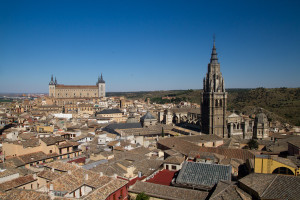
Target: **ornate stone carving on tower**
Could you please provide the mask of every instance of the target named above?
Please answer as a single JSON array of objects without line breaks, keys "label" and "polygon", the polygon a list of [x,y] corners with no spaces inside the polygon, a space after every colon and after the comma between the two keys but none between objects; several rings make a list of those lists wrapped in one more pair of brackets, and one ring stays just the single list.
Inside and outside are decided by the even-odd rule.
[{"label": "ornate stone carving on tower", "polygon": [[220,71],[220,64],[218,61],[215,45],[215,41],[214,39],[213,47],[211,55],[210,63],[208,65],[208,71],[203,81],[203,93],[201,109],[202,113],[201,119],[202,125],[202,132],[208,134],[213,134],[224,138],[228,137],[227,133],[226,120],[227,95],[227,93],[225,90],[224,80]]}]

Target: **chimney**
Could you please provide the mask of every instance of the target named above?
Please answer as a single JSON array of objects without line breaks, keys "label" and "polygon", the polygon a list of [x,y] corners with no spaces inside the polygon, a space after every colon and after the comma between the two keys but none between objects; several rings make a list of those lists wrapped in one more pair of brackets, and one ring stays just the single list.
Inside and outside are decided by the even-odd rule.
[{"label": "chimney", "polygon": [[103,172],[100,172],[100,176],[102,177],[103,176]]},{"label": "chimney", "polygon": [[71,175],[71,170],[68,170],[68,174]]},{"label": "chimney", "polygon": [[88,180],[88,174],[86,172],[85,176],[85,180]]},{"label": "chimney", "polygon": [[116,178],[117,178],[117,174],[114,174],[113,177]]},{"label": "chimney", "polygon": [[138,177],[141,178],[142,176],[142,172],[140,171],[138,171]]},{"label": "chimney", "polygon": [[33,179],[36,179],[37,178],[36,174],[33,174]]},{"label": "chimney", "polygon": [[53,191],[54,187],[53,189],[53,184],[50,184],[50,191]]},{"label": "chimney", "polygon": [[54,172],[54,168],[51,168],[51,171]]}]

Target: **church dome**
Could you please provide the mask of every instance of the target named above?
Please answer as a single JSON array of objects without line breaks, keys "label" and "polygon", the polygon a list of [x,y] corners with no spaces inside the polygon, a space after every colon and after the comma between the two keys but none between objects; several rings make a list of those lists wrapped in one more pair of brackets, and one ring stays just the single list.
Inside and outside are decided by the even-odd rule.
[{"label": "church dome", "polygon": [[268,119],[266,115],[264,113],[260,113],[256,115],[255,120],[256,123],[266,123],[264,124],[268,123]]},{"label": "church dome", "polygon": [[141,116],[141,120],[148,120],[157,119],[148,111],[142,118]]}]

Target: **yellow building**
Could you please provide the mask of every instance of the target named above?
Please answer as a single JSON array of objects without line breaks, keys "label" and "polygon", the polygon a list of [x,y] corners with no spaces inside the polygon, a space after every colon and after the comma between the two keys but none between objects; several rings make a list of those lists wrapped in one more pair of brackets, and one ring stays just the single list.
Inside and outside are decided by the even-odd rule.
[{"label": "yellow building", "polygon": [[104,119],[109,119],[118,123],[121,122],[125,122],[126,120],[127,119],[123,117],[123,113],[118,109],[106,109],[96,113],[96,116]]},{"label": "yellow building", "polygon": [[299,166],[296,165],[292,160],[275,156],[265,155],[256,155],[255,160],[254,167],[254,171],[255,173],[272,174],[281,174],[298,176],[300,175],[300,171]]},{"label": "yellow building", "polygon": [[49,126],[41,125],[37,125],[36,127],[36,131],[39,133],[53,133],[54,129],[54,126],[53,125]]},{"label": "yellow building", "polygon": [[24,141],[7,142],[3,142],[3,154],[4,154],[6,158],[19,156],[26,155],[38,152],[42,152],[45,154],[49,155],[53,155],[55,154],[59,159],[72,158],[81,155],[81,151],[78,147],[80,143],[67,141],[64,138],[60,137],[46,137],[44,138],[31,138],[30,140]]}]

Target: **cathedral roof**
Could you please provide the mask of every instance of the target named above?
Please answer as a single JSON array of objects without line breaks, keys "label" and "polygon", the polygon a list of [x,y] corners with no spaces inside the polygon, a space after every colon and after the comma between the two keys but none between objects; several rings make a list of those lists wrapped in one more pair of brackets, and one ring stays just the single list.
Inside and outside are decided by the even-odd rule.
[{"label": "cathedral roof", "polygon": [[260,123],[268,123],[268,121],[267,117],[264,113],[260,113],[258,114],[257,114],[255,118],[255,122]]},{"label": "cathedral roof", "polygon": [[141,118],[142,120],[149,119],[157,119],[149,112],[148,112],[142,117]]}]

